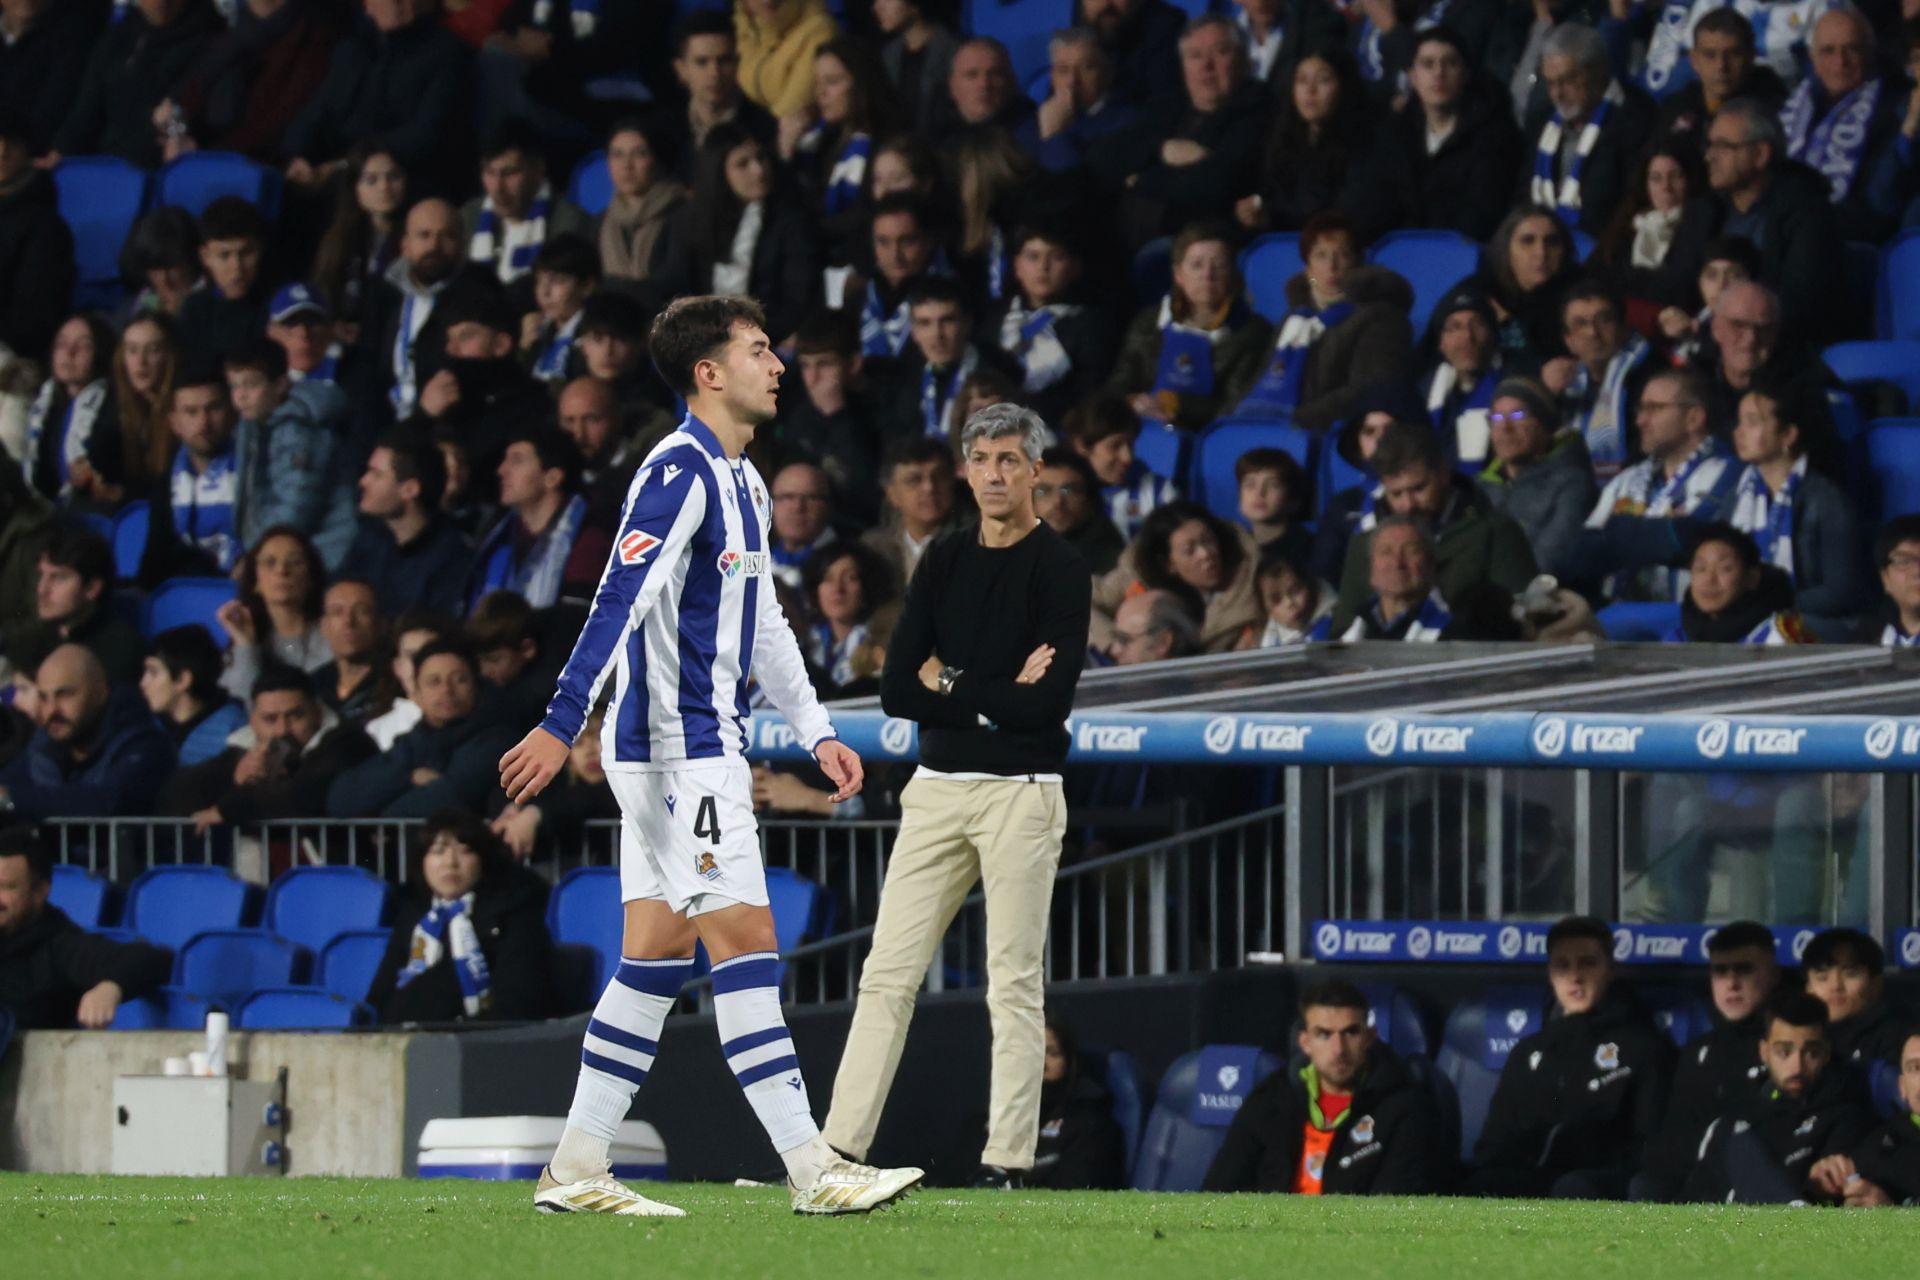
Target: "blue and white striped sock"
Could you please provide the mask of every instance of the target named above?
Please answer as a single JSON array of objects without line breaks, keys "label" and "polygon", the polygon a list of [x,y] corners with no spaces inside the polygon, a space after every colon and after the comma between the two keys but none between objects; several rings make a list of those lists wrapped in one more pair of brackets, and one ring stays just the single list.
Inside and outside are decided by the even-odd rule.
[{"label": "blue and white striped sock", "polygon": [[566,1132],[550,1166],[556,1179],[565,1183],[607,1172],[610,1144],[654,1061],[664,1021],[693,972],[692,958],[624,959],[595,1008],[584,1039],[579,1076]]},{"label": "blue and white striped sock", "polygon": [[777,982],[777,956],[772,953],[748,953],[716,965],[713,970],[715,1015],[722,1051],[777,1152],[784,1154],[807,1146],[819,1137],[790,1033],[784,1021]]}]

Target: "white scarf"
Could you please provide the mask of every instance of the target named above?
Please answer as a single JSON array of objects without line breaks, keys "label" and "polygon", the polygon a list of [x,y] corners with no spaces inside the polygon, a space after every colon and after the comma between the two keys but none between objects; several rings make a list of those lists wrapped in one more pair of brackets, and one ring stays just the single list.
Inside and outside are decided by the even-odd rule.
[{"label": "white scarf", "polygon": [[1624,92],[1617,82],[1610,82],[1601,102],[1596,107],[1582,128],[1576,143],[1574,156],[1563,181],[1555,182],[1564,127],[1560,113],[1556,110],[1543,129],[1538,142],[1531,188],[1532,199],[1537,203],[1563,211],[1579,211],[1581,207],[1581,178],[1585,163],[1593,150],[1612,110],[1624,102]]},{"label": "white scarf", "polygon": [[1779,493],[1775,494],[1769,489],[1757,466],[1750,465],[1743,470],[1737,483],[1735,504],[1730,522],[1734,527],[1751,535],[1760,549],[1763,563],[1774,565],[1786,571],[1790,578],[1794,576],[1793,537],[1795,523],[1795,498],[1807,472],[1808,459],[1803,456],[1796,461]]},{"label": "white scarf", "polygon": [[[1598,478],[1605,480],[1617,473],[1625,463],[1627,450],[1626,433],[1629,411],[1627,391],[1629,378],[1649,357],[1651,348],[1644,338],[1636,333],[1630,334],[1624,347],[1610,360],[1589,406],[1572,415],[1571,425],[1585,438]],[[1586,365],[1580,364],[1567,392],[1570,397],[1585,401],[1591,384],[1591,377]]]},{"label": "white scarf", "polygon": [[490,973],[471,917],[476,894],[471,890],[459,899],[448,901],[436,900],[416,925],[412,933],[409,963],[397,974],[397,986],[403,987],[438,963],[447,954],[451,953],[462,994],[462,1005],[468,1017],[479,1017],[491,1004]]},{"label": "white scarf", "polygon": [[[69,493],[72,485],[66,477],[74,463],[85,458],[92,434],[106,400],[108,390],[105,379],[97,379],[87,385],[73,398],[64,414],[64,436],[60,443],[61,495]],[[41,387],[29,409],[26,442],[22,460],[23,473],[31,485],[58,391],[58,384],[50,377]]]},{"label": "white scarf", "polygon": [[747,293],[753,257],[765,218],[764,202],[756,200],[746,206],[742,213],[726,260],[714,262],[710,289],[716,294],[743,295]]},{"label": "white scarf", "polygon": [[547,223],[553,204],[551,183],[543,183],[529,208],[527,217],[519,221],[503,220],[490,198],[483,202],[469,246],[468,259],[475,265],[495,265],[498,278],[503,284],[510,284],[530,272],[534,258],[547,239]]},{"label": "white scarf", "polygon": [[1666,211],[1647,209],[1633,218],[1634,234],[1630,252],[1630,264],[1635,267],[1650,270],[1660,268],[1670,250],[1683,212],[1681,207]]},{"label": "white scarf", "polygon": [[1023,389],[1030,393],[1044,391],[1069,375],[1072,368],[1069,356],[1057,333],[1057,323],[1078,313],[1082,308],[1068,304],[1048,304],[1029,310],[1022,295],[1015,293],[1000,329],[999,346],[1020,360],[1024,370]]}]

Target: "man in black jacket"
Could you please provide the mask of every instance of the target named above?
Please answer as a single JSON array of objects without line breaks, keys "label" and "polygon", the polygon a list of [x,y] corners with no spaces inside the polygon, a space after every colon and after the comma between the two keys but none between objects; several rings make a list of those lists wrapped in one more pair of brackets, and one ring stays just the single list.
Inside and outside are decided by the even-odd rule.
[{"label": "man in black jacket", "polygon": [[71,110],[110,6],[103,0],[14,0],[0,7],[0,114],[11,114],[24,120],[35,155],[46,151]]},{"label": "man in black jacket", "polygon": [[1825,180],[1815,171],[1787,157],[1787,142],[1778,117],[1757,102],[1741,98],[1723,107],[1708,126],[1706,149],[1709,184],[1719,207],[1718,235],[1744,237],[1760,251],[1761,281],[1778,293],[1790,335],[1796,340],[1812,339],[1831,331],[1833,303],[1843,292],[1833,288],[1833,246],[1841,241]]},{"label": "man in black jacket", "polygon": [[1697,1156],[1706,1129],[1735,1096],[1756,1085],[1767,1072],[1759,1050],[1767,1019],[1767,1007],[1780,980],[1774,940],[1768,928],[1753,921],[1739,921],[1719,929],[1707,943],[1713,1021],[1711,1028],[1687,1043],[1680,1053],[1663,1122],[1648,1147],[1644,1168],[1632,1181],[1633,1200],[1675,1200]]},{"label": "man in black jacket", "polygon": [[1697,77],[1661,100],[1656,140],[1690,147],[1699,153],[1705,145],[1708,124],[1721,105],[1738,98],[1752,98],[1776,112],[1787,96],[1786,87],[1772,68],[1758,62],[1753,25],[1741,11],[1731,7],[1711,10],[1694,25],[1687,58]]},{"label": "man in black jacket", "polygon": [[421,431],[397,430],[382,438],[372,451],[359,484],[361,525],[339,569],[342,574],[372,583],[382,613],[393,618],[413,607],[451,612],[459,607],[472,549],[466,537],[441,513],[440,502],[447,481],[444,456],[437,445]]},{"label": "man in black jacket", "polygon": [[1815,1162],[1809,1174],[1810,1182],[1828,1196],[1849,1207],[1876,1207],[1920,1204],[1920,1030],[1910,1030],[1904,1040],[1899,1057],[1899,1091],[1905,1111],[1883,1122],[1848,1153],[1829,1155]]},{"label": "man in black jacket", "polygon": [[48,903],[52,865],[50,853],[31,827],[17,825],[0,832],[0,1009],[11,1014],[18,1029],[82,1027],[92,1029],[107,1027],[122,1000],[140,996],[168,980],[172,960],[165,950],[143,943],[118,943],[85,931]]},{"label": "man in black jacket", "polygon": [[74,241],[58,209],[54,184],[48,175],[32,167],[31,132],[23,117],[11,116],[0,106],[0,342],[25,358],[39,359],[47,352],[66,312],[75,279]]},{"label": "man in black jacket", "polygon": [[1274,1074],[1254,1089],[1237,1115],[1202,1184],[1204,1191],[1257,1191],[1304,1194],[1420,1194],[1438,1190],[1443,1141],[1437,1108],[1395,1052],[1379,1041],[1369,1022],[1366,996],[1347,981],[1331,980],[1311,986],[1301,997],[1301,1028],[1296,1039],[1308,1065]]},{"label": "man in black jacket", "polygon": [[512,730],[500,724],[491,705],[481,708],[474,658],[459,644],[441,641],[424,646],[415,657],[415,700],[423,712],[419,725],[399,737],[388,752],[369,757],[334,778],[327,795],[327,815],[334,817],[425,817],[447,807],[483,810],[498,784],[497,760],[513,742]]},{"label": "man in black jacket", "polygon": [[1573,915],[1555,924],[1548,937],[1548,969],[1556,1007],[1546,1028],[1520,1041],[1506,1061],[1463,1189],[1470,1194],[1592,1199],[1623,1198],[1663,1112],[1674,1056],[1673,1045],[1636,1000],[1616,986],[1612,934],[1605,921]]},{"label": "man in black jacket", "polygon": [[1078,554],[1034,514],[1032,492],[1046,440],[1046,426],[1030,409],[999,403],[973,414],[960,434],[967,475],[982,514],[978,525],[937,538],[913,580],[887,655],[881,694],[886,713],[919,722],[921,768],[903,794],[902,834],[895,846],[824,1133],[832,1146],[860,1160],[870,1148],[903,1046],[909,1017],[923,974],[968,889],[983,880],[994,945],[990,949],[988,1010],[993,1032],[992,1105],[979,1185],[1016,1186],[1034,1162],[1044,1052],[1043,963],[1052,890],[1066,824],[1060,772],[1070,743],[1065,723],[1086,653],[1092,577]]},{"label": "man in black jacket", "polygon": [[1546,88],[1548,101],[1529,120],[1528,136],[1531,144],[1519,183],[1519,198],[1556,209],[1565,220],[1595,235],[1603,231],[1630,186],[1637,158],[1656,124],[1656,106],[1643,90],[1613,81],[1607,43],[1595,29],[1580,22],[1567,22],[1554,29],[1545,42],[1540,61],[1540,78]]},{"label": "man in black jacket", "polygon": [[52,144],[55,153],[70,155],[113,154],[141,168],[156,168],[161,158],[153,116],[155,107],[175,89],[206,44],[224,30],[221,18],[210,0],[137,0],[109,25],[95,44],[76,97]]},{"label": "man in black jacket", "polygon": [[1810,1176],[1815,1164],[1829,1156],[1853,1151],[1872,1125],[1856,1074],[1834,1061],[1825,1006],[1814,996],[1792,991],[1778,996],[1768,1012],[1768,1028],[1759,1050],[1767,1077],[1739,1093],[1708,1129],[1681,1195],[1687,1201],[1786,1204],[1822,1198],[1823,1192]]},{"label": "man in black jacket", "polygon": [[1886,997],[1884,979],[1885,955],[1878,942],[1863,932],[1849,927],[1825,930],[1809,941],[1801,956],[1808,992],[1824,1002],[1830,1019],[1830,1038],[1834,1060],[1848,1063],[1861,1072],[1870,1071],[1875,1064],[1893,1064],[1906,1038],[1907,1019],[1893,1009]]}]

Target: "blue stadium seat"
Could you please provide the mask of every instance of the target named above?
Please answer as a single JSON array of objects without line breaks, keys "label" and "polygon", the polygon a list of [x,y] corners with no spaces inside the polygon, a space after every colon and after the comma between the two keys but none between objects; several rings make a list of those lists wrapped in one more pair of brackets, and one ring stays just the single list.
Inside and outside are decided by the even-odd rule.
[{"label": "blue stadium seat", "polygon": [[49,898],[51,905],[57,907],[75,923],[85,929],[96,929],[107,923],[111,917],[113,890],[109,882],[73,865],[61,864],[53,867]]},{"label": "blue stadium seat", "polygon": [[363,867],[297,867],[278,878],[268,890],[263,925],[271,932],[318,953],[337,935],[354,930],[376,929],[385,922],[392,888]]},{"label": "blue stadium seat", "polygon": [[1409,1072],[1428,1094],[1440,1116],[1442,1131],[1441,1155],[1450,1163],[1461,1145],[1461,1109],[1459,1095],[1452,1081],[1443,1073],[1429,1056],[1421,1053],[1409,1053],[1404,1057]]},{"label": "blue stadium seat", "polygon": [[1876,381],[1897,386],[1906,398],[1905,410],[1920,408],[1920,338],[1839,343],[1825,349],[1823,357],[1828,368],[1850,388]]},{"label": "blue stadium seat", "polygon": [[197,623],[208,630],[218,646],[224,650],[230,642],[227,632],[216,620],[218,607],[237,596],[237,587],[233,579],[222,577],[188,577],[171,579],[162,583],[147,600],[142,627],[143,635],[149,639],[172,627]]},{"label": "blue stadium seat", "polygon": [[1049,65],[1048,45],[1053,31],[1066,24],[1067,12],[1062,0],[966,0],[962,13],[963,28],[968,34],[996,38],[1008,49],[1016,84],[1026,84],[1037,70]]},{"label": "blue stadium seat", "polygon": [[1032,73],[1025,82],[1025,91],[1029,99],[1037,105],[1044,103],[1051,96],[1052,88],[1050,62]]},{"label": "blue stadium seat", "polygon": [[201,995],[173,986],[162,986],[152,995],[122,1002],[110,1024],[112,1030],[162,1029],[190,1031],[203,1029],[207,1015],[215,1006]]},{"label": "blue stadium seat", "polygon": [[1136,254],[1130,270],[1129,278],[1137,302],[1143,306],[1157,304],[1170,290],[1172,281],[1171,262],[1171,238],[1160,238],[1147,242]]},{"label": "blue stadium seat", "polygon": [[277,216],[281,192],[280,173],[237,153],[196,151],[184,154],[163,166],[155,177],[154,205],[181,207],[197,217],[218,197],[236,196],[255,206],[267,220]]},{"label": "blue stadium seat", "polygon": [[598,217],[610,205],[613,192],[606,151],[596,150],[581,160],[574,169],[569,182],[567,198],[587,213]]},{"label": "blue stadium seat", "polygon": [[1910,228],[1898,234],[1881,250],[1877,299],[1877,336],[1884,339],[1920,339],[1920,228]]},{"label": "blue stadium seat", "polygon": [[1139,461],[1156,475],[1172,481],[1184,491],[1187,486],[1185,471],[1191,438],[1187,433],[1164,423],[1145,421],[1134,443],[1134,452]]},{"label": "blue stadium seat", "polygon": [[193,937],[177,953],[174,977],[176,985],[231,1006],[255,990],[284,986],[304,980],[311,955],[300,945],[258,929],[219,929],[205,931]]},{"label": "blue stadium seat", "polygon": [[1616,641],[1661,641],[1680,623],[1681,607],[1678,603],[1658,602],[1616,602],[1598,610],[1597,619],[1606,638]]},{"label": "blue stadium seat", "polygon": [[74,236],[77,283],[74,306],[106,308],[117,302],[122,292],[119,256],[125,240],[146,204],[149,179],[145,171],[114,157],[80,156],[63,159],[53,170],[59,212]]},{"label": "blue stadium seat", "polygon": [[1248,299],[1254,310],[1270,322],[1278,323],[1289,311],[1285,293],[1288,280],[1302,269],[1299,234],[1291,232],[1273,232],[1256,237],[1239,255],[1239,268],[1245,283]]},{"label": "blue stadium seat", "polygon": [[1238,489],[1234,468],[1241,456],[1254,448],[1277,448],[1293,456],[1307,475],[1312,475],[1313,434],[1281,419],[1237,418],[1214,423],[1199,439],[1192,473],[1198,497],[1213,513],[1230,522],[1239,522]]},{"label": "blue stadium seat", "polygon": [[1140,1141],[1144,1110],[1143,1096],[1138,1067],[1132,1056],[1124,1050],[1115,1050],[1104,1054],[1104,1080],[1112,1102],[1114,1119],[1122,1135],[1126,1174],[1130,1180]]},{"label": "blue stadium seat", "polygon": [[1845,299],[1842,313],[1847,323],[1846,333],[1862,337],[1873,337],[1877,332],[1876,297],[1879,270],[1880,250],[1879,245],[1869,242],[1848,241],[1843,246],[1843,264]]},{"label": "blue stadium seat", "polygon": [[822,886],[793,870],[781,867],[766,867],[765,872],[770,905],[774,920],[778,950],[783,954],[824,935],[830,922],[831,900]]},{"label": "blue stadium seat", "polygon": [[1197,1191],[1232,1121],[1252,1089],[1281,1066],[1281,1059],[1256,1047],[1241,1045],[1209,1045],[1176,1059],[1161,1082],[1156,1103],[1146,1123],[1131,1181],[1136,1190]]},{"label": "blue stadium seat", "polygon": [[318,954],[313,977],[314,984],[340,998],[357,1002],[365,1000],[389,942],[389,933],[382,928],[343,931],[333,937]]},{"label": "blue stadium seat", "polygon": [[1571,232],[1576,261],[1583,263],[1587,261],[1596,247],[1596,243],[1593,237],[1585,231],[1575,228]]},{"label": "blue stadium seat", "polygon": [[1335,437],[1330,435],[1319,452],[1315,489],[1315,517],[1323,513],[1332,497],[1347,489],[1363,485],[1370,486],[1378,482],[1369,472],[1353,466],[1341,455],[1335,443]]},{"label": "blue stadium seat", "polygon": [[106,539],[111,540],[113,529],[113,519],[99,512],[84,512],[80,514],[80,523],[89,530]]},{"label": "blue stadium seat", "polygon": [[569,872],[556,885],[548,901],[547,922],[554,942],[587,945],[597,952],[600,960],[596,986],[603,987],[612,977],[620,962],[624,919],[618,870],[608,867],[586,867]]},{"label": "blue stadium seat", "polygon": [[235,1011],[234,1026],[247,1030],[337,1030],[372,1024],[373,1013],[365,1004],[344,1000],[315,988],[285,987],[255,991]]},{"label": "blue stadium seat", "polygon": [[1867,466],[1878,496],[1878,518],[1883,520],[1920,511],[1920,418],[1882,418],[1870,424],[1866,440]]},{"label": "blue stadium seat", "polygon": [[1411,1055],[1428,1055],[1432,1052],[1430,1033],[1424,1016],[1412,997],[1401,989],[1390,984],[1360,984],[1360,989],[1369,1002],[1369,1021],[1381,1040],[1403,1057]]},{"label": "blue stadium seat", "polygon": [[170,866],[150,869],[139,876],[129,889],[124,925],[139,937],[178,952],[192,936],[213,929],[236,929],[248,924],[253,895],[250,887],[223,868],[200,866]]},{"label": "blue stadium seat", "polygon": [[1397,271],[1412,287],[1415,299],[1410,319],[1416,336],[1424,334],[1432,312],[1447,290],[1478,269],[1480,249],[1476,243],[1457,232],[1441,230],[1405,230],[1386,234],[1367,251],[1369,262]]},{"label": "blue stadium seat", "polygon": [[110,538],[113,548],[116,576],[124,582],[137,578],[149,535],[150,505],[144,498],[128,502],[114,518]]},{"label": "blue stadium seat", "polygon": [[1641,984],[1636,987],[1636,994],[1661,1028],[1678,1047],[1713,1027],[1710,1004],[1701,998],[1696,990],[1683,986]]},{"label": "blue stadium seat", "polygon": [[1460,1149],[1462,1159],[1468,1158],[1483,1126],[1492,1096],[1509,1053],[1519,1040],[1540,1030],[1544,1020],[1544,992],[1538,988],[1494,988],[1459,1003],[1447,1019],[1435,1065],[1452,1085],[1458,1099],[1461,1118]]}]

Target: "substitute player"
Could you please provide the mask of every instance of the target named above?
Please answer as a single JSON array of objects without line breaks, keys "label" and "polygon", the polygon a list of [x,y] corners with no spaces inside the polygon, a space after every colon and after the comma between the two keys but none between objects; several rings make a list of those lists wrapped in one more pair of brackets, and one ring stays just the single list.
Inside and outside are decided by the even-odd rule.
[{"label": "substitute player", "polygon": [[615,687],[602,732],[603,765],[622,812],[621,889],[625,913],[622,962],[589,1022],[569,1125],[535,1191],[541,1211],[679,1217],[683,1211],[640,1196],[610,1176],[609,1144],[653,1062],[665,1018],[692,971],[696,939],[713,959],[714,1009],[724,1055],[784,1163],[796,1213],[864,1212],[897,1198],[923,1177],[921,1169],[875,1169],[840,1157],[820,1137],[780,1004],[775,933],[759,851],[746,749],[750,671],[836,786],[835,802],[859,793],[864,775],[859,757],[839,741],[806,678],[802,656],[775,597],[766,540],[770,516],[766,485],[742,453],[757,426],[773,419],[782,364],[770,347],[760,306],[745,297],[679,298],[656,318],[651,333],[652,355],[663,378],[688,401],[688,418],[650,452],[630,485],[620,531],[593,604],[543,721],[501,759],[501,786],[515,803],[535,797],[559,772],[606,679]]}]

